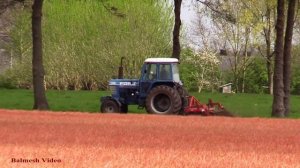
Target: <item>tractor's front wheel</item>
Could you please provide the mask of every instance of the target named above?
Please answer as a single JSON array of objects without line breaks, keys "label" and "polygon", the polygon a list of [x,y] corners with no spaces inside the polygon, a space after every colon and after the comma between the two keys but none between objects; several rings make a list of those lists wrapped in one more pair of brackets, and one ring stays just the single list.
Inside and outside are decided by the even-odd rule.
[{"label": "tractor's front wheel", "polygon": [[126,104],[122,104],[121,107],[121,112],[123,113],[127,113],[128,111],[128,105]]},{"label": "tractor's front wheel", "polygon": [[117,102],[111,99],[106,99],[102,102],[101,107],[101,112],[104,113],[119,113],[120,111],[120,107]]},{"label": "tractor's front wheel", "polygon": [[146,111],[151,114],[163,114],[161,115],[168,114],[175,114],[179,112],[182,106],[182,103],[181,98],[179,94],[176,89],[174,89],[171,87],[163,85],[159,86],[158,86],[152,89],[146,98]]}]

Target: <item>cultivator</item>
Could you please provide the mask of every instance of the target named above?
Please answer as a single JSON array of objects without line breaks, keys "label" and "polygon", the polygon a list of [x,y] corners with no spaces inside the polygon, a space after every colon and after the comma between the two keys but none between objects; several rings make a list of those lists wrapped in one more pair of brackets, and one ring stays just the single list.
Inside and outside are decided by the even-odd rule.
[{"label": "cultivator", "polygon": [[212,115],[232,116],[233,116],[230,112],[225,109],[219,102],[213,102],[210,98],[209,101],[206,105],[202,103],[193,96],[188,96],[188,104],[184,109],[184,113],[187,114],[198,114],[207,116]]}]

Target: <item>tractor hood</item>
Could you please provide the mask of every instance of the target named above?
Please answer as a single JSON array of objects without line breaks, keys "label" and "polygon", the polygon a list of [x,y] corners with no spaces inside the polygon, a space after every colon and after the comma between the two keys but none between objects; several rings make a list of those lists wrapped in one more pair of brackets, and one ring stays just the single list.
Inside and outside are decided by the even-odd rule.
[{"label": "tractor hood", "polygon": [[134,88],[139,86],[139,79],[113,79],[109,81],[109,86],[117,86],[127,88]]}]

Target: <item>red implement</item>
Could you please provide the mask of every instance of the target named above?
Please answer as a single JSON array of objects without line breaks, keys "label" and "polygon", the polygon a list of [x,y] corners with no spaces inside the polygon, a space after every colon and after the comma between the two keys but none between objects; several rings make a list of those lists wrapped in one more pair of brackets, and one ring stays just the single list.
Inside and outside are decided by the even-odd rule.
[{"label": "red implement", "polygon": [[222,111],[224,108],[220,103],[216,102],[213,102],[210,98],[209,101],[207,104],[203,104],[193,96],[189,96],[188,99],[188,106],[184,108],[184,112],[187,114],[196,114],[209,115],[213,115],[218,112]]}]

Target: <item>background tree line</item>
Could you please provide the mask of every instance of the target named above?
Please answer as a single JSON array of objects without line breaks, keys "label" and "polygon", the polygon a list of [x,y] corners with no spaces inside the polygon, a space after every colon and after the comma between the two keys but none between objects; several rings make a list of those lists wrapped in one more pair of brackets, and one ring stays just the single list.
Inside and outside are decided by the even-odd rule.
[{"label": "background tree line", "polygon": [[[92,0],[88,2],[78,1],[74,3],[68,2],[60,2],[53,0],[44,2],[43,27],[44,60],[46,73],[45,80],[47,89],[105,89],[108,80],[117,74],[116,70],[122,56],[125,56],[125,77],[139,77],[140,67],[145,58],[151,56],[166,56],[171,54],[178,58],[178,49],[172,49],[172,28],[174,13],[179,10],[167,2],[148,1],[149,3],[136,4],[135,1],[123,2],[97,1]],[[216,0],[217,1],[195,1],[194,5],[198,12],[194,27],[196,38],[190,39],[202,49],[198,51],[190,49],[187,44],[182,43],[182,62],[181,67],[183,80],[190,91],[209,90],[218,90],[218,86],[229,82],[233,82],[235,92],[259,93],[268,92],[272,94],[273,88],[273,77],[274,55],[276,0],[260,1],[249,1],[237,0],[228,2]],[[6,81],[14,86],[25,88],[32,88],[31,61],[31,42],[30,25],[31,9],[27,7],[17,17],[16,23],[11,32],[12,41],[11,46],[14,68],[8,71]],[[214,79],[201,79],[199,71],[184,60],[190,55],[206,56],[200,53],[207,53],[207,50],[215,54],[220,63],[218,68],[214,68]],[[298,94],[300,83],[298,79],[300,75],[296,64],[299,59],[297,46],[296,42],[292,64],[293,79],[291,86],[292,93]],[[174,24],[173,39],[178,33],[178,25]],[[184,38],[184,26],[181,33],[181,38]],[[210,77],[210,73],[204,74],[205,78]],[[228,52],[223,56],[221,50]],[[297,23],[295,29],[299,31],[299,27]],[[222,68],[223,64],[227,64],[227,68]],[[177,43],[181,44],[174,39],[173,43]],[[136,7],[135,11],[129,10]],[[203,89],[198,89],[201,84]],[[192,76],[190,71],[195,72]]]},{"label": "background tree line", "polygon": [[[43,49],[45,72],[45,84],[47,89],[69,89],[73,90],[82,89],[105,89],[109,79],[117,76],[117,68],[119,65],[121,57],[125,57],[126,77],[139,77],[140,71],[140,67],[146,57],[153,56],[161,56],[170,55],[171,51],[172,13],[172,8],[170,4],[153,1],[149,1],[141,3],[135,0],[127,1],[98,1],[94,0],[84,1],[64,1],[53,0],[44,2],[42,27],[43,35]],[[26,8],[16,16],[17,18],[16,23],[11,32],[12,42],[10,47],[13,60],[13,68],[7,72],[8,77],[19,87],[31,88],[32,84],[31,63],[32,52],[31,21],[31,8]]]},{"label": "background tree line", "polygon": [[[193,2],[197,12],[197,16],[195,19],[193,37],[190,39],[200,52],[207,50],[214,51],[220,62],[221,70],[220,81],[224,83],[232,82],[235,92],[260,93],[268,93],[273,94],[273,84],[274,64],[276,31],[275,26],[277,15],[277,0],[271,0],[260,1],[254,0],[249,1],[241,0],[225,1],[219,0],[205,1],[207,0],[197,0]],[[295,35],[293,44],[293,51],[291,55],[292,75],[293,79],[291,85],[291,92],[295,94],[299,92],[299,66],[297,66],[299,62],[299,40],[297,40],[299,36],[299,22],[298,15],[294,17],[295,23],[294,29]],[[296,11],[300,8],[297,2],[294,7]]]}]

